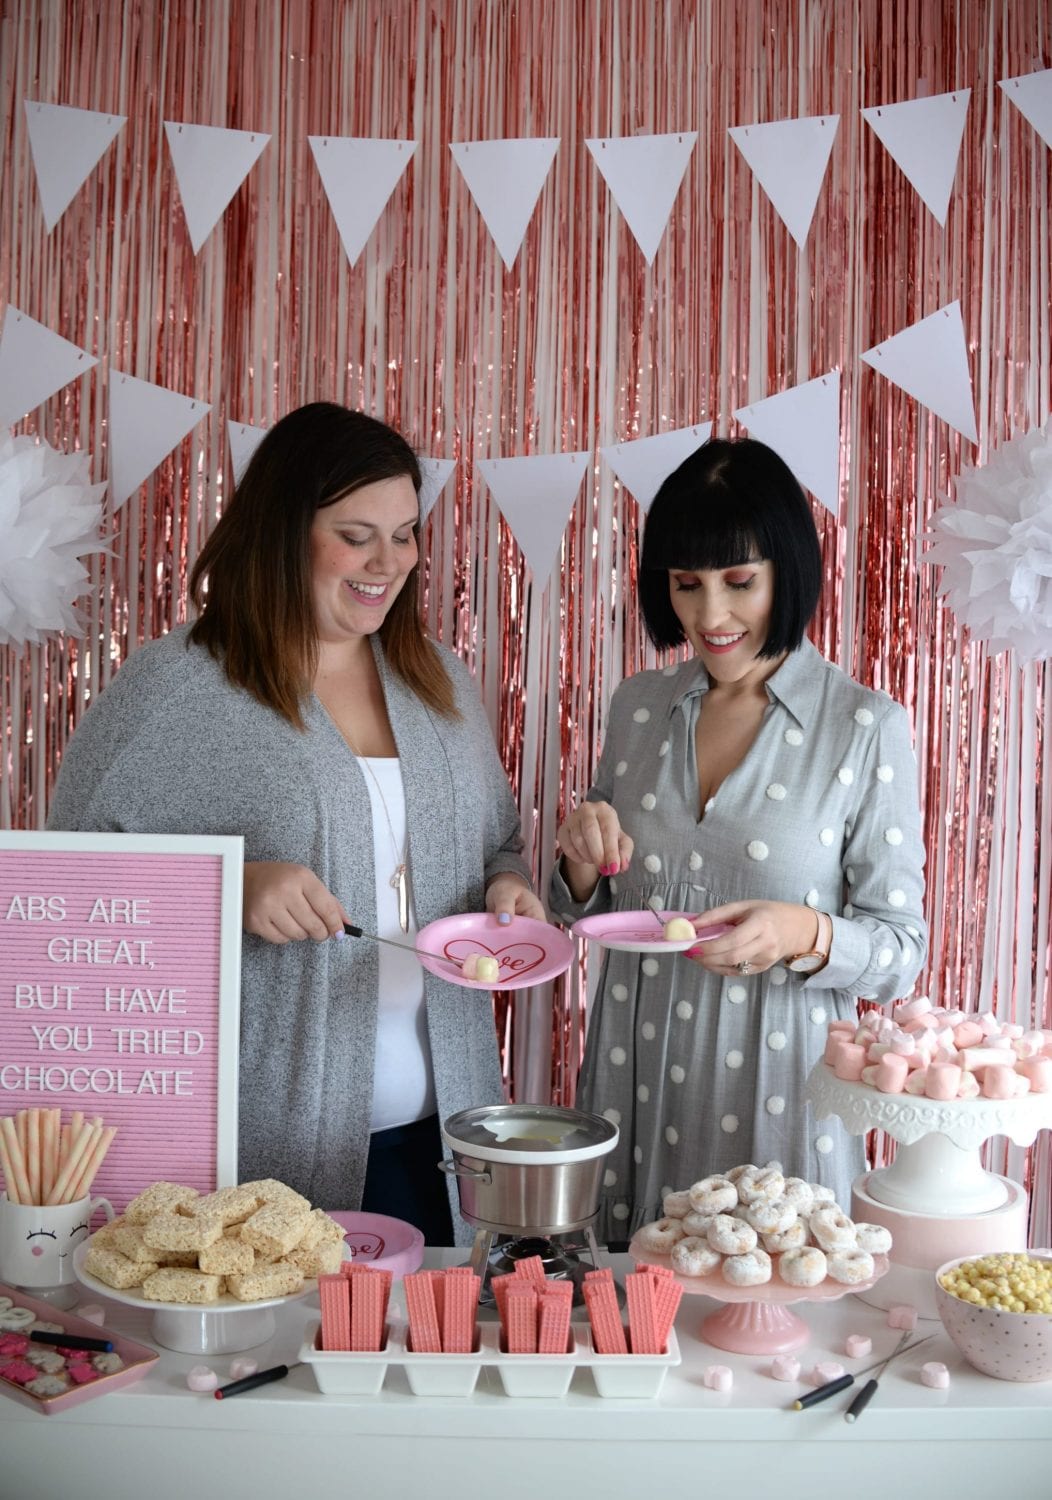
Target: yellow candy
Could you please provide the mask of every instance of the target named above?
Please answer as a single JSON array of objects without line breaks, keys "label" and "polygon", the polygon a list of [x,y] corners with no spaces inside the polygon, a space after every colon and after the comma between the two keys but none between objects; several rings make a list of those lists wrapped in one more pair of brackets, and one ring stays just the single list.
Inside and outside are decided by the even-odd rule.
[{"label": "yellow candy", "polygon": [[963,1262],[942,1277],[941,1282],[944,1289],[953,1295],[974,1305],[1016,1312],[1036,1311],[1044,1313],[1052,1310],[1052,1261],[1034,1259],[1025,1254],[1007,1252],[999,1255],[987,1255]]}]

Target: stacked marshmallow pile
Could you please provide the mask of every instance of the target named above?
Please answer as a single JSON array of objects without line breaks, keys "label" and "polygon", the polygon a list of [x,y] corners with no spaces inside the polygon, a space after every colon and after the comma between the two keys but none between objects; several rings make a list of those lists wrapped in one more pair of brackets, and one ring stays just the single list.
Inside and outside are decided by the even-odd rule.
[{"label": "stacked marshmallow pile", "polygon": [[859,1024],[845,1020],[831,1021],[823,1060],[841,1080],[864,1083],[886,1094],[908,1093],[935,1100],[1010,1099],[1029,1092],[1052,1092],[1052,1031],[1027,1031],[1020,1025],[1001,1022],[989,1012],[977,1015],[935,1006],[927,996],[917,996],[896,1004],[891,1015],[867,1011]]},{"label": "stacked marshmallow pile", "polygon": [[762,1167],[747,1163],[693,1184],[689,1189],[667,1193],[663,1200],[664,1218],[641,1227],[634,1242],[644,1256],[667,1256],[672,1269],[681,1276],[698,1277],[719,1273],[728,1284],[739,1286],[762,1285],[776,1277],[791,1287],[815,1287],[827,1279],[851,1286],[871,1281],[876,1271],[873,1255],[889,1251],[892,1236],[883,1226],[853,1222],[836,1203],[831,1189],[784,1175],[776,1162]]}]

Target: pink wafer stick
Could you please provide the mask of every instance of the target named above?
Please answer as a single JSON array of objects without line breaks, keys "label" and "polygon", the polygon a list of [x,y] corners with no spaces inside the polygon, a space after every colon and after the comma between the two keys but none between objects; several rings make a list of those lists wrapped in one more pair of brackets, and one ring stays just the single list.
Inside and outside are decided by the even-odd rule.
[{"label": "pink wafer stick", "polygon": [[350,1309],[349,1286],[345,1278],[338,1274],[326,1274],[318,1277],[318,1287],[321,1311],[322,1348],[326,1350],[347,1350],[350,1346]]},{"label": "pink wafer stick", "polygon": [[619,1311],[615,1287],[612,1279],[588,1282],[586,1277],[584,1296],[596,1352],[602,1354],[627,1354],[627,1345]]},{"label": "pink wafer stick", "polygon": [[445,1353],[467,1353],[471,1351],[474,1335],[475,1291],[468,1278],[461,1276],[445,1277],[442,1328],[442,1345]]},{"label": "pink wafer stick", "polygon": [[403,1279],[413,1352],[421,1353],[441,1353],[440,1326],[436,1312],[432,1278],[430,1272],[408,1273]]},{"label": "pink wafer stick", "polygon": [[611,1268],[607,1267],[602,1267],[585,1272],[584,1281],[593,1283],[603,1281],[613,1283],[613,1273]]},{"label": "pink wafer stick", "polygon": [[667,1353],[669,1334],[683,1295],[683,1287],[672,1278],[661,1277],[655,1278],[654,1292],[655,1329],[658,1353]]},{"label": "pink wafer stick", "polygon": [[634,1354],[655,1354],[659,1352],[654,1313],[654,1279],[638,1271],[626,1275],[625,1284],[628,1310],[630,1346]]},{"label": "pink wafer stick", "polygon": [[349,1283],[351,1295],[351,1350],[365,1352],[379,1352],[382,1340],[382,1320],[383,1286],[374,1272],[364,1276],[355,1278]]},{"label": "pink wafer stick", "polygon": [[538,1351],[545,1354],[565,1354],[568,1348],[570,1315],[572,1299],[542,1291],[539,1298]]},{"label": "pink wafer stick", "polygon": [[394,1274],[389,1270],[381,1268],[366,1268],[381,1284],[381,1326],[386,1325],[388,1313],[390,1294]]},{"label": "pink wafer stick", "polygon": [[537,1353],[537,1290],[532,1277],[513,1278],[520,1284],[508,1287],[506,1299],[507,1313],[506,1341],[508,1353]]},{"label": "pink wafer stick", "polygon": [[506,1295],[509,1284],[523,1279],[510,1274],[491,1276],[490,1286],[494,1296],[501,1325],[505,1332],[507,1327],[506,1306]]},{"label": "pink wafer stick", "polygon": [[530,1256],[517,1262],[515,1272],[519,1277],[528,1278],[534,1281],[541,1282],[545,1281],[545,1273],[542,1259],[538,1256]]},{"label": "pink wafer stick", "polygon": [[441,1270],[433,1270],[425,1274],[430,1274],[437,1320],[440,1331],[443,1324],[445,1295],[445,1273]]}]

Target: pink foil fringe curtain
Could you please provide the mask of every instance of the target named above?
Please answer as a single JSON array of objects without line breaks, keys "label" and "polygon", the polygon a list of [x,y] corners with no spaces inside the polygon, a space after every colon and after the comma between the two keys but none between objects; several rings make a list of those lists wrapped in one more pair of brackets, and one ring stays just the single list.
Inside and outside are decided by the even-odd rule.
[{"label": "pink foil fringe curtain", "polygon": [[[226,420],[264,426],[306,399],[333,398],[392,420],[424,452],[460,461],[429,525],[428,621],[472,665],[518,795],[538,879],[546,885],[560,812],[588,786],[616,682],[655,659],[643,642],[634,587],[640,510],[598,457],[580,492],[550,584],[538,587],[474,467],[479,458],[588,449],[705,420],[730,433],[733,409],[838,367],[843,382],[840,524],[817,505],[828,578],[814,639],[848,670],[906,703],[915,725],[928,851],[931,994],[1029,1025],[1052,1025],[1049,912],[1052,872],[1048,666],[1021,666],[965,638],[918,561],[918,534],[961,467],[1048,417],[1050,396],[1050,152],[996,82],[1050,64],[1051,0],[574,0],[311,0],[4,2],[0,30],[4,114],[0,286],[4,300],[106,361],[18,425],[62,448],[90,450],[95,478],[106,476],[108,367],[211,401],[213,412],[112,519],[112,555],[93,560],[84,638],[2,653],[0,826],[40,827],[62,748],[88,702],[135,646],[184,618],[187,573],[230,485]],[[978,450],[859,360],[860,352],[958,297],[963,309],[981,440]],[[834,113],[841,119],[806,249],[799,251],[726,133],[730,125]],[[585,137],[698,130],[698,141],[653,266],[648,267],[587,152]],[[588,985],[579,976],[498,1004],[508,1078],[518,1097],[571,1101],[581,1053]],[[554,135],[561,143],[515,266],[507,271],[451,159],[450,141]],[[941,229],[859,114],[861,108],[959,89],[973,89],[949,216]],[[415,139],[419,147],[356,265],[348,265],[307,144],[309,133]],[[193,255],[162,131],[163,119],[271,132],[272,140],[199,255]],[[126,114],[128,122],[52,233],[45,232],[27,141],[23,99]],[[1052,1243],[1052,1154],[1047,1131],[1029,1151],[993,1141],[988,1163],[1026,1181],[1032,1195],[1032,1243]]]}]

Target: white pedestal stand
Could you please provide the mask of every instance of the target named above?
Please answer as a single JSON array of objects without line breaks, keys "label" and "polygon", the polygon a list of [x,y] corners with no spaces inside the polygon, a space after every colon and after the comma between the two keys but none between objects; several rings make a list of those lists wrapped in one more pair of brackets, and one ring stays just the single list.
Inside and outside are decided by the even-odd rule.
[{"label": "white pedestal stand", "polygon": [[933,1271],[950,1258],[996,1250],[1026,1249],[1027,1194],[1019,1183],[984,1170],[978,1148],[991,1136],[1004,1135],[1020,1146],[1030,1145],[1040,1129],[1052,1126],[1052,1094],[1030,1094],[1011,1100],[935,1101],[907,1094],[883,1094],[864,1084],[842,1081],[820,1060],[808,1079],[808,1096],[818,1119],[837,1115],[852,1135],[883,1128],[899,1145],[892,1165],[864,1174],[854,1182],[851,1213],[856,1220],[884,1224],[893,1236],[888,1275],[860,1296],[871,1305],[884,1308],[907,1301],[924,1317],[936,1318]]}]

